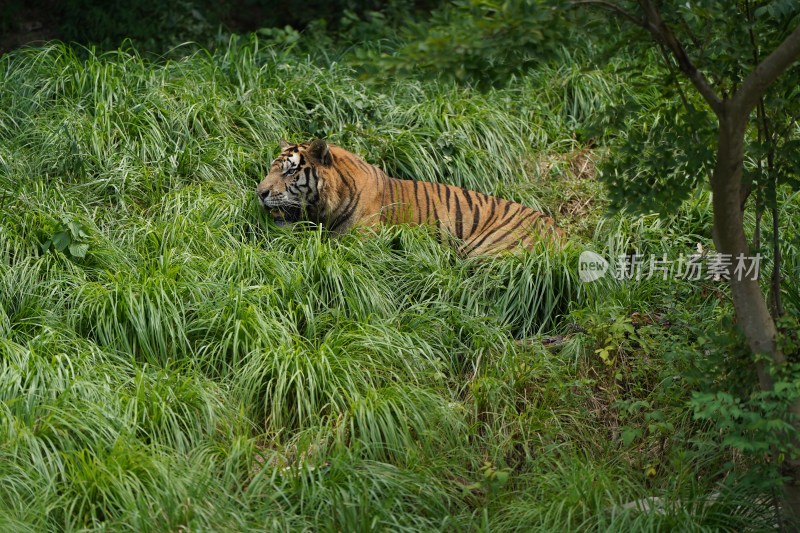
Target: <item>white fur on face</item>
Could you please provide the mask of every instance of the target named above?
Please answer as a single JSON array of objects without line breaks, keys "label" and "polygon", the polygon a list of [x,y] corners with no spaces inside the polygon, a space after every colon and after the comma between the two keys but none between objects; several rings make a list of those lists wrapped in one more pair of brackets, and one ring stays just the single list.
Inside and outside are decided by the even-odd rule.
[{"label": "white fur on face", "polygon": [[292,153],[288,158],[284,160],[283,164],[283,168],[284,172],[289,171],[295,169],[299,166],[300,160],[300,155],[297,153]]}]

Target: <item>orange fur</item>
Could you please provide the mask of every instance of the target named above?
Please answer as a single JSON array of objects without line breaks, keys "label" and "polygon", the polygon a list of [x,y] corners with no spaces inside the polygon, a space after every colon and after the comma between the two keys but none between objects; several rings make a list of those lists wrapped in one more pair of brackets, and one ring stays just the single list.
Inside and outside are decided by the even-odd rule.
[{"label": "orange fur", "polygon": [[564,232],[555,227],[553,220],[542,213],[514,202],[446,184],[390,178],[381,170],[340,147],[319,140],[295,146],[282,141],[282,153],[272,164],[270,172],[258,186],[257,191],[266,207],[280,207],[281,198],[288,203],[297,201],[304,206],[304,218],[321,223],[338,234],[356,226],[372,226],[380,224],[428,224],[436,226],[443,240],[455,240],[459,253],[468,256],[494,254],[520,247],[529,248],[542,239],[560,243]]}]

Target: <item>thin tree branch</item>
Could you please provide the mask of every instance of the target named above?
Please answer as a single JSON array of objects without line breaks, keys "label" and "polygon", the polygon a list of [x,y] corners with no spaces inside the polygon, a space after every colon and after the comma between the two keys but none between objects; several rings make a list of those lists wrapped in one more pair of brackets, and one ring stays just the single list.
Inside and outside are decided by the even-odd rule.
[{"label": "thin tree branch", "polygon": [[[756,231],[760,232],[760,219],[761,215],[759,202],[760,196],[760,190],[763,186],[759,181],[754,179],[753,175],[749,172],[745,172],[741,190],[741,207],[744,212],[747,199],[755,187],[756,191]],[[748,33],[753,55],[753,69],[760,63],[758,48],[753,27],[753,15],[749,0],[745,0],[745,15],[748,22]],[[758,119],[756,124],[758,140],[759,144],[764,143],[771,145],[771,141],[766,117],[763,106],[763,97],[758,108]],[[762,161],[760,157],[757,164],[758,170],[757,176],[761,176],[763,168]],[[754,241],[760,241],[760,237],[754,236]]]},{"label": "thin tree branch", "polygon": [[798,26],[786,39],[753,70],[745,79],[741,87],[733,96],[734,105],[747,116],[772,83],[790,66],[800,57],[800,26]]},{"label": "thin tree branch", "polygon": [[638,18],[621,7],[609,1],[601,0],[574,0],[570,3],[573,5],[596,5],[610,10],[626,18],[638,26],[647,29],[646,20]]},{"label": "thin tree branch", "polygon": [[669,71],[671,79],[670,81],[674,80],[676,86],[678,90],[680,98],[685,109],[689,114],[690,110],[688,99],[680,82],[680,79],[676,72],[673,64],[671,63],[670,56],[663,43],[659,43],[658,47],[666,66]]},{"label": "thin tree branch", "polygon": [[[772,223],[773,267],[770,286],[771,294],[771,302],[773,310],[773,317],[776,319],[784,315],[784,308],[782,303],[781,290],[781,283],[782,279],[781,270],[782,257],[780,247],[780,238],[779,217],[780,213],[776,202],[771,208],[772,214]],[[777,187],[777,175],[774,181],[774,187]]]},{"label": "thin tree branch", "polygon": [[723,110],[723,103],[705,77],[692,62],[681,45],[677,40],[671,30],[663,21],[657,9],[650,0],[639,0],[645,15],[645,19],[640,19],[613,2],[605,0],[573,0],[571,5],[594,5],[608,9],[620,15],[646,30],[663,43],[676,58],[679,68],[691,81],[715,113],[719,115]]},{"label": "thin tree branch", "polygon": [[[763,211],[761,188],[760,187],[755,190],[755,226],[753,236],[753,241],[752,248],[757,251],[761,245],[761,226]],[[758,166],[760,172],[762,167],[762,163],[759,159]]]},{"label": "thin tree branch", "polygon": [[651,0],[640,0],[640,4],[644,13],[647,22],[646,29],[663,42],[676,58],[679,68],[684,72],[716,114],[719,115],[723,110],[723,103],[702,73],[698,70],[672,32],[661,17],[659,12]]}]

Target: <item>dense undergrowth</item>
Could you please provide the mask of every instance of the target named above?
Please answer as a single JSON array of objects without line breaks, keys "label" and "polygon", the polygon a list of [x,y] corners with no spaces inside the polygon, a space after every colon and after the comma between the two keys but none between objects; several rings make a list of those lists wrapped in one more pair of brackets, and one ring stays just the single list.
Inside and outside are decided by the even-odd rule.
[{"label": "dense undergrowth", "polygon": [[[720,282],[662,280],[580,282],[577,257],[585,247],[610,258],[633,251],[676,257],[710,245],[710,204],[702,191],[668,217],[603,216],[605,201],[592,169],[602,151],[578,144],[572,132],[600,115],[627,91],[622,80],[610,73],[544,67],[501,88],[482,92],[454,85],[403,79],[373,87],[336,63],[321,64],[252,39],[174,61],[150,63],[129,50],[99,55],[58,45],[20,50],[0,58],[0,479],[0,530],[70,530],[147,531],[198,530],[666,530],[767,528],[773,519],[755,485],[736,483],[744,460],[720,444],[721,437],[708,422],[695,420],[688,401],[696,383],[688,379],[706,342],[700,327],[726,314]],[[252,191],[284,137],[297,142],[324,135],[399,177],[449,182],[511,198],[552,213],[574,244],[564,254],[545,249],[498,259],[462,260],[420,228],[386,228],[369,238],[352,235],[333,241],[316,228],[277,229],[255,205]]]}]

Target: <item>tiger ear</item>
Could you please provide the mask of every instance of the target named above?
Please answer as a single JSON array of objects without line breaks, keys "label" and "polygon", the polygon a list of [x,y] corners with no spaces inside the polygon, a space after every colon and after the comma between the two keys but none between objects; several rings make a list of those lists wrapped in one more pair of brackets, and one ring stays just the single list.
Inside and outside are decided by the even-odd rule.
[{"label": "tiger ear", "polygon": [[330,165],[332,161],[330,154],[329,147],[325,140],[321,139],[317,139],[312,141],[306,151],[309,155],[309,156],[325,166]]},{"label": "tiger ear", "polygon": [[283,139],[281,139],[280,142],[280,150],[282,151],[284,150],[290,146],[290,143],[289,143]]}]

